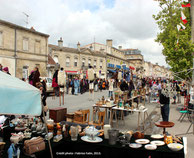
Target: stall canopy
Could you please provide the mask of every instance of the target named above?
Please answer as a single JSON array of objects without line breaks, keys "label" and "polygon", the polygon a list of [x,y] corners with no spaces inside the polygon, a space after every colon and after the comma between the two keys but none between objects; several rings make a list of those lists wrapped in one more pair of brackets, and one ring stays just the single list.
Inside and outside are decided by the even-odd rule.
[{"label": "stall canopy", "polygon": [[116,73],[116,71],[111,69],[108,69],[109,72]]},{"label": "stall canopy", "polygon": [[132,66],[129,66],[129,69],[134,70],[136,69]]},{"label": "stall canopy", "polygon": [[15,77],[9,75],[5,73],[0,71],[0,114],[4,114],[23,115],[29,115],[40,116],[42,108],[41,105],[41,95],[39,89],[38,89],[23,81]]},{"label": "stall canopy", "polygon": [[76,75],[80,73],[77,71],[64,71],[68,74]]}]

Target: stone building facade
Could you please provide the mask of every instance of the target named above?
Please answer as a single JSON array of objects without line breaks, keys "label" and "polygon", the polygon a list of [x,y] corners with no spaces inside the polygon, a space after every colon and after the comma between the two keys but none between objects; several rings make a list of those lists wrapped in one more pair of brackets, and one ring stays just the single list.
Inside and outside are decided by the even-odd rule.
[{"label": "stone building facade", "polygon": [[64,47],[62,38],[59,40],[57,45],[48,44],[49,35],[39,32],[32,28],[30,29],[11,23],[6,21],[0,20],[0,63],[5,67],[9,67],[10,74],[19,78],[27,78],[35,66],[39,67],[40,73],[43,78],[47,76],[52,77],[57,63],[66,70],[68,75],[74,75],[79,74],[86,75],[86,71],[89,65],[93,66],[96,72],[97,77],[106,78],[108,73],[114,73],[116,68],[122,70],[129,71],[129,68],[133,69],[133,73],[140,77],[146,76],[155,77],[161,76],[166,77],[170,77],[171,74],[169,70],[156,64],[153,64],[149,62],[145,62],[142,53],[137,49],[124,49],[120,46],[117,48],[113,47],[113,40],[109,39],[106,40],[106,44],[101,44],[95,42],[81,47],[79,42],[77,45],[77,48],[72,48]]},{"label": "stone building facade", "polygon": [[47,76],[47,72],[46,70],[48,58],[48,39],[49,35],[35,31],[33,28],[29,29],[6,21],[0,20],[0,63],[5,67],[9,67],[9,68],[11,75],[15,76],[19,78],[27,78],[32,70],[36,66],[39,68],[41,76]]},{"label": "stone building facade", "polygon": [[129,71],[129,64],[128,60],[127,60],[124,52],[114,47],[113,46],[113,41],[111,39],[107,39],[106,41],[106,45],[98,43],[95,42],[87,45],[83,46],[83,48],[89,48],[94,50],[95,51],[99,51],[105,55],[106,57],[106,62],[108,73],[110,73],[114,72],[115,69],[117,69]]},{"label": "stone building facade", "polygon": [[172,76],[171,71],[167,68],[163,66],[158,65],[158,63],[154,64],[153,64],[150,62],[145,61],[144,64],[144,70],[145,68],[144,76],[156,78],[172,78]]},{"label": "stone building facade", "polygon": [[[87,70],[89,66],[89,65],[93,66],[96,73],[97,77],[104,78],[106,78],[106,55],[99,51],[95,51],[89,48],[82,48],[81,49],[79,41],[76,48],[63,47],[63,43],[62,38],[58,41],[58,45],[55,45],[49,44],[49,52],[52,57],[55,61],[57,63],[62,67],[64,68],[68,76],[71,77],[74,75],[77,75],[86,76]],[[52,71],[51,69],[49,74],[53,74],[54,69]]]}]

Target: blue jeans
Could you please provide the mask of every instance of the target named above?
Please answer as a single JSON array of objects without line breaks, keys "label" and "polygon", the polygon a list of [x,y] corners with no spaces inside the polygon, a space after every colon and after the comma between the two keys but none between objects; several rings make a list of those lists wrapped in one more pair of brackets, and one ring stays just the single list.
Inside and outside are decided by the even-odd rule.
[{"label": "blue jeans", "polygon": [[113,91],[109,91],[109,96],[110,98],[113,94]]},{"label": "blue jeans", "polygon": [[169,104],[163,104],[165,105],[161,106],[161,113],[163,121],[169,121],[169,113],[170,111]]},{"label": "blue jeans", "polygon": [[78,87],[74,88],[74,94],[77,95],[78,93]]}]

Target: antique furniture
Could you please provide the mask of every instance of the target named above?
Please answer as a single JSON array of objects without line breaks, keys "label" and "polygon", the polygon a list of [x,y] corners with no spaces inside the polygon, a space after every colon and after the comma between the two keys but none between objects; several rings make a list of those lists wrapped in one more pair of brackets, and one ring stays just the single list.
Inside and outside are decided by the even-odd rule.
[{"label": "antique furniture", "polygon": [[173,122],[161,121],[162,122],[157,122],[154,124],[158,127],[162,127],[163,129],[163,134],[167,133],[166,132],[166,128],[170,128],[174,126],[174,123]]},{"label": "antique furniture", "polygon": [[65,120],[66,122],[66,118],[67,108],[60,107],[56,107],[56,108],[49,109],[49,118],[53,119],[55,123],[56,122],[57,124],[57,122],[64,121]]},{"label": "antique furniture", "polygon": [[[97,111],[97,118],[96,122],[95,120],[91,120],[93,121],[89,122],[89,125],[100,126],[101,126],[102,129],[104,125],[105,115],[106,111]],[[96,113],[93,112],[93,115],[95,115]]]}]

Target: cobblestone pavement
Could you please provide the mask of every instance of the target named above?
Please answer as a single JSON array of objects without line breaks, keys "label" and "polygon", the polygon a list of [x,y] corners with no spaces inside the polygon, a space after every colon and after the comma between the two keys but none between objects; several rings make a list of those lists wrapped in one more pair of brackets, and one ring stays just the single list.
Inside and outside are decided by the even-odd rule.
[{"label": "cobblestone pavement", "polygon": [[[67,112],[70,113],[80,109],[90,109],[90,120],[92,117],[92,106],[93,104],[104,96],[107,100],[108,96],[108,92],[109,91],[105,90],[101,92],[95,92],[94,97],[94,101],[91,101],[87,98],[89,98],[89,93],[87,92],[83,94],[79,94],[78,96],[72,95],[65,95],[65,104],[60,107],[65,107],[67,108]],[[144,129],[145,134],[151,134],[162,133],[162,129],[155,126],[154,122],[161,120],[160,109],[160,107],[158,103],[146,103],[146,108],[148,108],[148,116],[146,119]],[[174,122],[175,124],[174,128],[167,129],[168,133],[175,135],[179,134],[186,133],[187,130],[190,124],[190,123],[186,117],[181,123],[177,120],[180,116],[180,112],[179,114],[178,108],[181,107],[181,104],[177,105],[178,104],[171,104],[170,107],[170,121]],[[127,113],[125,117],[124,118],[124,122],[121,120],[118,121],[118,128],[115,120],[113,123],[113,128],[117,128],[121,131],[131,130],[136,131],[137,129],[138,115],[139,114],[135,112],[133,113]],[[193,148],[194,144],[194,135],[192,134],[186,134],[188,135],[183,134],[179,136],[186,136],[187,138],[187,143],[188,151],[186,157],[187,158],[192,158],[194,154]],[[48,97],[47,99],[47,103],[49,108],[58,107],[60,106],[59,103],[59,97]],[[142,132],[143,130],[142,125],[140,129]],[[105,124],[109,123],[106,119]],[[192,128],[189,130],[192,131]],[[182,102],[183,104],[183,99]]]}]

